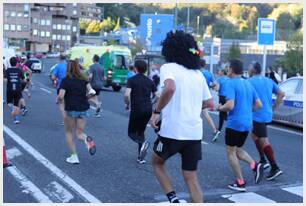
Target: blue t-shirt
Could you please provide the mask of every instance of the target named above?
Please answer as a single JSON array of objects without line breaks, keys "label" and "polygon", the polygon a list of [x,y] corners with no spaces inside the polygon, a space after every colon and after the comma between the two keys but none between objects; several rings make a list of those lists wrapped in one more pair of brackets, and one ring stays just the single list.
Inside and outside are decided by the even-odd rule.
[{"label": "blue t-shirt", "polygon": [[251,129],[252,121],[252,113],[253,103],[258,99],[258,95],[253,87],[250,82],[240,77],[231,78],[227,81],[226,88],[226,100],[234,100],[234,108],[229,112],[227,120],[227,127],[240,132],[248,131]]},{"label": "blue t-shirt", "polygon": [[214,79],[213,74],[209,71],[205,69],[204,69],[202,70],[201,70],[203,75],[204,75],[205,78],[208,86],[211,87],[211,85],[214,81]]},{"label": "blue t-shirt", "polygon": [[57,88],[60,88],[60,85],[63,79],[66,77],[67,63],[66,61],[62,61],[58,63],[55,67],[52,73],[52,75],[56,77],[58,80],[57,84]]},{"label": "blue t-shirt", "polygon": [[128,79],[134,76],[135,74],[136,73],[132,71],[128,71],[127,75],[127,79]]},{"label": "blue t-shirt", "polygon": [[257,75],[250,78],[249,81],[255,89],[262,103],[262,107],[253,112],[253,120],[257,122],[264,123],[268,123],[272,121],[272,93],[276,94],[279,92],[279,88],[274,81],[266,77],[259,75]]},{"label": "blue t-shirt", "polygon": [[226,96],[225,90],[226,88],[226,83],[229,78],[230,77],[224,76],[219,77],[216,81],[218,82],[219,86],[219,96]]}]

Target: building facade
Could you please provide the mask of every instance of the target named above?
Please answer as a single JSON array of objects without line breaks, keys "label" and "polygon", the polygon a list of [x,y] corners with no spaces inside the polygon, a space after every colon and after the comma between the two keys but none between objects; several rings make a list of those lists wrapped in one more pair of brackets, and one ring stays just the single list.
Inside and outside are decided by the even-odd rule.
[{"label": "building facade", "polygon": [[95,19],[99,20],[101,16],[101,9],[93,4],[80,4],[72,3],[74,4],[62,3],[36,3],[32,4],[24,3],[6,3],[3,8],[4,12],[4,38],[5,44],[15,48],[20,51],[43,52],[54,51],[58,51],[62,52],[65,51],[79,41],[79,21],[81,18],[90,19]]}]

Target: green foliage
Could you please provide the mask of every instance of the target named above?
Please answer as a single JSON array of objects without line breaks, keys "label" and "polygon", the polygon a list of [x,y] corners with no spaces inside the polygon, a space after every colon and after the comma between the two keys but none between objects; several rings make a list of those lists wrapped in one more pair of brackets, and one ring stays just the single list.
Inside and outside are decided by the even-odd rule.
[{"label": "green foliage", "polygon": [[276,66],[279,66],[283,68],[287,73],[289,77],[291,76],[295,76],[298,71],[301,75],[303,72],[303,31],[301,30],[292,35],[288,44],[288,50],[286,51],[284,56],[280,58],[276,61]]},{"label": "green foliage", "polygon": [[233,42],[233,43],[230,48],[229,51],[227,58],[228,61],[232,59],[239,59],[241,55],[241,53],[240,48],[238,43]]}]

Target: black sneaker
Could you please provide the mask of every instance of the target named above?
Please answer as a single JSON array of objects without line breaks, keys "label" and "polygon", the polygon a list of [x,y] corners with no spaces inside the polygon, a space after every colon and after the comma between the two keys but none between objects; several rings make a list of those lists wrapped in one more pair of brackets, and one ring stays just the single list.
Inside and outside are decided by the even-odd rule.
[{"label": "black sneaker", "polygon": [[270,167],[270,164],[265,160],[260,160],[259,163],[261,163],[263,166],[264,170]]},{"label": "black sneaker", "polygon": [[22,114],[21,112],[22,116],[25,116],[27,114],[28,110],[25,108],[23,109],[22,110]]},{"label": "black sneaker", "polygon": [[145,164],[146,162],[146,160],[142,159],[141,160],[138,156],[137,161],[139,164]]},{"label": "black sneaker", "polygon": [[256,163],[256,168],[252,171],[254,171],[255,179],[255,183],[259,183],[261,180],[263,176],[263,171],[264,169],[262,164],[260,163]]},{"label": "black sneaker", "polygon": [[269,173],[266,177],[267,180],[273,180],[277,177],[281,175],[283,173],[279,168],[275,168],[273,169],[272,167]]},{"label": "black sneaker", "polygon": [[237,180],[235,183],[231,184],[228,185],[229,188],[233,190],[241,192],[245,192],[246,191],[245,184],[246,183],[239,185],[241,184],[238,184]]},{"label": "black sneaker", "polygon": [[214,134],[212,141],[213,142],[215,142],[218,138],[221,133],[220,131],[216,131]]},{"label": "black sneaker", "polygon": [[139,158],[140,160],[144,160],[145,157],[147,153],[147,151],[149,147],[149,143],[150,142],[146,141],[144,142],[143,143],[141,149],[139,153]]}]

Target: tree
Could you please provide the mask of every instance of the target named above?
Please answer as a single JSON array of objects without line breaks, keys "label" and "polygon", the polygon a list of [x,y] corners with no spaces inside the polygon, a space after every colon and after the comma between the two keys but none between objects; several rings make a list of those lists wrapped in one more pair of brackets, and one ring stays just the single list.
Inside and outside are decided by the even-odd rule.
[{"label": "tree", "polygon": [[241,55],[241,52],[240,47],[238,43],[233,42],[233,43],[230,48],[229,51],[227,58],[228,61],[232,59],[239,59]]},{"label": "tree", "polygon": [[117,23],[113,30],[114,31],[120,30],[120,16],[117,20]]},{"label": "tree", "polygon": [[99,22],[96,20],[92,20],[94,21],[91,21],[86,29],[86,33],[96,33],[100,32],[101,29],[100,26]]},{"label": "tree", "polygon": [[288,44],[288,49],[285,53],[283,57],[279,58],[276,62],[276,66],[279,66],[283,68],[286,73],[287,71],[288,76],[295,76],[298,71],[301,75],[303,72],[303,31],[301,30],[292,35]]}]

